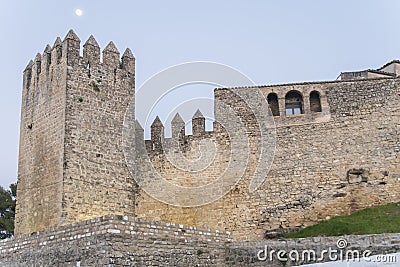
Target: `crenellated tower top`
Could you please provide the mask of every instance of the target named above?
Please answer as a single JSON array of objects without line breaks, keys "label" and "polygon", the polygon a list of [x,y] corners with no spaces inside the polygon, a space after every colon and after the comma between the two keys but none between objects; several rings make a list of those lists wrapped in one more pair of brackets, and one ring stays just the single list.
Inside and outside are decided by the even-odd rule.
[{"label": "crenellated tower top", "polygon": [[121,59],[119,51],[113,42],[109,42],[102,52],[102,60],[101,62],[100,47],[93,35],[90,36],[83,46],[83,50],[81,54],[81,41],[72,29],[67,34],[63,40],[59,37],[57,37],[52,47],[47,44],[42,54],[38,53],[32,63],[30,61],[25,70],[26,74],[23,78],[26,80],[24,87],[31,85],[31,81],[26,81],[29,79],[33,76],[37,77],[42,71],[48,72],[52,67],[65,62],[67,66],[76,67],[80,66],[89,69],[95,66],[110,69],[122,69],[132,73],[134,72],[135,64],[135,58],[131,50],[127,47]]}]

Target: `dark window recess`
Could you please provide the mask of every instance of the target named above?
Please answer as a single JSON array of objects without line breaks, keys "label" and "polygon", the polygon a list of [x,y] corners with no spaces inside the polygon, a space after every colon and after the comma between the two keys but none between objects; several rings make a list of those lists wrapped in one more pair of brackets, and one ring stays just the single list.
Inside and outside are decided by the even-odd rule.
[{"label": "dark window recess", "polygon": [[276,94],[274,93],[270,93],[267,98],[268,103],[271,110],[273,116],[278,116],[280,115],[279,108],[278,98]]},{"label": "dark window recess", "polygon": [[57,63],[60,63],[62,58],[62,46],[60,45],[59,44],[56,48],[57,59]]},{"label": "dark window recess", "polygon": [[310,94],[310,108],[311,112],[321,112],[322,110],[320,98],[320,94],[318,92],[314,91],[313,90]]}]

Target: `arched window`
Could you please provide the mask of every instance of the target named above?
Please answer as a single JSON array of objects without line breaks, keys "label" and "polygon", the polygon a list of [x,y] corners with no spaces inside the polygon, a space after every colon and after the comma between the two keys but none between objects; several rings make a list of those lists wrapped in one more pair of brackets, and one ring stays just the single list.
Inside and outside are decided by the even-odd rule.
[{"label": "arched window", "polygon": [[321,112],[322,110],[321,105],[320,96],[319,92],[315,91],[312,91],[310,94],[310,108],[311,112]]},{"label": "arched window", "polygon": [[279,110],[278,96],[274,93],[269,93],[271,94],[268,94],[267,100],[273,116],[278,116],[280,115]]},{"label": "arched window", "polygon": [[303,100],[302,96],[299,92],[295,91],[290,91],[286,94],[285,101],[285,105],[286,115],[301,114],[303,114]]}]

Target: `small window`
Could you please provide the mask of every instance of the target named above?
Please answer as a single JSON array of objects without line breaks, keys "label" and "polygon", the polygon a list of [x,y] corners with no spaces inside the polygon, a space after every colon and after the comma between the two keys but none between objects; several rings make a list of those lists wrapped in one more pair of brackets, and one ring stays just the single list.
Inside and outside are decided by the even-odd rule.
[{"label": "small window", "polygon": [[36,61],[36,68],[37,74],[40,74],[41,72],[41,61]]},{"label": "small window", "polygon": [[287,93],[285,99],[285,111],[286,115],[292,115],[299,114],[303,114],[303,100],[302,96],[299,92],[295,91],[291,91]]},{"label": "small window", "polygon": [[279,107],[278,98],[276,94],[275,93],[271,93],[269,94],[268,95],[267,100],[273,116],[278,116],[280,115],[279,111]]},{"label": "small window", "polygon": [[310,94],[310,108],[311,112],[321,112],[322,110],[321,105],[320,96],[319,92],[315,91],[312,91]]},{"label": "small window", "polygon": [[61,62],[62,56],[62,49],[61,45],[60,45],[56,47],[57,60],[57,64],[59,64]]},{"label": "small window", "polygon": [[286,107],[286,115],[302,114],[302,110],[300,105],[296,104],[287,104]]}]

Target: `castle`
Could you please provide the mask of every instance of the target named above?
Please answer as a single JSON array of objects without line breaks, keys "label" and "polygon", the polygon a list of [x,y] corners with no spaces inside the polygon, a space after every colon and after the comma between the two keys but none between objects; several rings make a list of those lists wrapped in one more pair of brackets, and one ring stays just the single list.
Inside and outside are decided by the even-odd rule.
[{"label": "castle", "polygon": [[[400,81],[398,77],[400,62],[394,61],[377,70],[340,74],[340,80],[332,81],[215,89],[215,121],[226,116],[222,103],[232,109],[244,126],[244,132],[248,138],[248,161],[241,180],[225,195],[215,202],[195,207],[181,207],[168,205],[153,198],[138,186],[125,161],[123,135],[125,114],[129,105],[135,98],[135,58],[128,48],[121,57],[118,50],[111,41],[102,52],[102,62],[100,58],[100,48],[92,35],[85,43],[81,54],[80,40],[71,29],[62,42],[58,37],[52,47],[48,45],[24,70],[23,77],[17,200],[15,235],[31,240],[17,249],[20,262],[29,262],[29,243],[44,246],[60,233],[59,243],[75,241],[74,246],[90,248],[91,258],[98,254],[90,243],[96,234],[115,234],[123,240],[123,228],[129,232],[129,222],[141,229],[134,232],[138,235],[149,222],[154,222],[154,229],[163,229],[166,242],[180,235],[196,241],[198,246],[217,251],[218,242],[236,240],[263,240],[270,230],[301,228],[337,215],[347,214],[360,209],[386,203],[400,201]],[[155,169],[171,182],[184,186],[196,186],[209,183],[228,166],[232,143],[222,126],[215,122],[213,132],[205,131],[205,119],[199,111],[193,118],[193,135],[185,135],[183,122],[177,113],[172,123],[172,136],[177,138],[181,152],[188,158],[198,158],[198,147],[202,140],[213,140],[217,153],[208,167],[198,172],[188,172],[170,164],[165,149],[172,140],[164,137],[164,125],[157,117],[151,127],[151,140],[144,141],[142,130],[137,128],[134,138],[143,141],[144,149]],[[260,151],[257,121],[246,101],[234,94],[238,89],[250,94],[256,90],[260,91],[269,105],[275,126],[276,146],[273,162],[263,184],[253,192],[249,191],[249,178],[256,168]],[[64,266],[80,266],[85,257],[79,250],[71,250],[73,260],[62,257]],[[53,246],[48,247],[53,262],[63,254]],[[28,236],[41,231],[53,231],[45,238]],[[105,242],[105,254],[119,251]],[[6,248],[13,252],[12,245],[0,242],[0,252]],[[221,259],[210,252],[211,262],[221,264]],[[143,236],[130,242],[143,242]],[[6,254],[2,262],[11,263]],[[140,149],[133,147],[134,153],[141,153]],[[82,266],[100,266],[94,263]],[[87,245],[83,238],[91,240]],[[120,246],[125,240],[114,244]],[[137,168],[143,165],[138,160]]]}]

